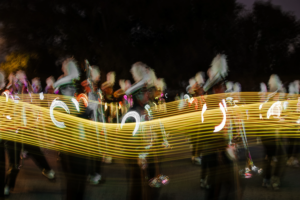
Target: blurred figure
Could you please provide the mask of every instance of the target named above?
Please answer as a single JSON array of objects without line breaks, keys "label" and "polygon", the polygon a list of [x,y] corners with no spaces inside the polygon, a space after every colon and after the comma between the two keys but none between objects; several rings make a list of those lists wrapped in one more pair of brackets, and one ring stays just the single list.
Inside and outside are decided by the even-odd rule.
[{"label": "blurred figure", "polygon": [[[288,159],[286,165],[292,167],[299,167],[299,161],[297,157],[298,157],[299,149],[299,138],[293,137],[289,137],[291,138],[287,138],[287,155]],[[295,80],[289,84],[289,91],[288,100],[297,100],[298,98],[298,101],[296,109],[296,113],[299,113],[300,111],[300,106],[299,108],[300,102],[298,97],[299,93],[299,86],[300,82],[299,80]],[[296,133],[294,134],[299,134],[299,128]]]},{"label": "blurred figure", "polygon": [[[6,145],[9,158],[9,168],[6,179],[5,194],[8,195],[10,191],[14,190],[15,183],[21,166],[20,163],[20,153],[24,151],[25,148],[28,153],[27,157],[30,156],[38,167],[39,167],[43,175],[50,180],[53,180],[55,177],[55,172],[51,168],[48,163],[43,153],[39,147],[31,145],[18,143],[18,142],[7,141],[7,145]],[[27,102],[31,102],[31,97],[27,94],[33,92],[33,88],[28,81],[26,76],[23,71],[18,71],[16,74],[16,87],[13,88],[12,94],[22,94],[22,101]],[[25,113],[26,107],[23,107],[23,116],[26,117]],[[13,80],[13,76],[9,77],[14,81]],[[24,127],[26,124],[24,121]],[[12,82],[10,81],[9,85]],[[17,133],[19,133],[17,129]],[[24,153],[23,156],[24,159]]]},{"label": "blurred figure", "polygon": [[[224,187],[226,192],[225,193],[225,198],[237,199],[241,199],[241,195],[238,172],[236,169],[236,156],[233,152],[232,147],[228,145],[228,140],[225,127],[218,132],[210,133],[216,136],[210,136],[208,135],[204,145],[204,149],[202,159],[202,168],[201,183],[202,187],[207,188],[206,199],[219,199],[221,194],[221,188]],[[228,68],[225,55],[218,54],[213,60],[211,66],[208,71],[208,76],[209,78],[203,87],[205,92],[209,94],[213,94],[224,93],[226,89],[225,86],[225,79],[227,75]],[[214,100],[217,104],[207,101],[207,109],[218,108],[218,104],[225,98],[221,95],[218,102]],[[233,178],[237,177],[237,179]]]},{"label": "blurred figure", "polygon": [[[191,94],[194,98],[193,104],[194,102],[195,106],[195,110],[197,110],[197,111],[203,108],[204,103],[205,105],[205,100],[203,96],[204,94],[203,85],[204,87],[205,80],[205,76],[204,72],[198,72],[195,76],[195,78],[194,79],[190,79],[190,85],[192,85],[190,91],[191,89]],[[200,126],[196,133],[193,133],[191,138],[192,146],[192,163],[197,165],[201,165],[201,157],[200,152],[201,154],[201,148],[199,142],[199,138]],[[195,83],[194,81],[195,79]]]},{"label": "blurred figure", "polygon": [[[276,132],[277,133],[285,130],[280,130],[280,126],[278,126],[268,132],[269,136],[261,136],[261,140],[265,150],[265,159],[263,175],[263,187],[272,188],[278,191],[280,184],[280,176],[282,172],[282,165],[283,159],[284,154],[282,144],[283,143],[282,138],[276,136]],[[285,92],[281,81],[276,74],[271,74],[268,84],[269,86],[269,93],[267,100],[273,101],[277,101],[281,100],[280,97],[280,93]],[[280,117],[275,115],[270,117],[271,118],[267,120],[271,123],[280,124]],[[272,163],[275,162],[274,169],[272,170]]]},{"label": "blurred figure", "polygon": [[[139,143],[136,147],[138,150],[139,155],[135,157],[129,158],[126,161],[126,174],[129,186],[127,197],[128,200],[155,199],[150,197],[149,191],[150,187],[148,186],[146,177],[148,176],[147,171],[148,160],[147,159],[148,150],[145,148],[148,144],[146,132],[148,131],[143,131],[147,127],[140,127],[133,137],[131,132],[126,138],[129,143],[134,141]],[[131,69],[131,72],[135,81],[134,85],[126,91],[126,95],[132,95],[133,101],[133,107],[130,108],[129,112],[134,112],[138,114],[142,121],[149,120],[145,117],[146,113],[145,106],[148,103],[149,99],[147,88],[147,84],[149,77],[147,71],[147,65],[141,62],[136,62],[138,63],[134,63]],[[127,117],[126,123],[132,123],[136,122],[135,118],[131,117]],[[126,151],[130,152],[134,149],[127,147]]]},{"label": "blurred figure", "polygon": [[[115,72],[110,72],[106,75],[107,79],[108,80],[101,85],[101,89],[103,92],[103,97],[105,104],[105,110],[104,108],[105,118],[107,123],[116,123],[117,120],[116,115],[116,111],[118,111],[118,105],[116,102],[116,100],[113,95],[113,87],[115,83]],[[112,163],[112,157],[109,155],[104,155],[104,162],[110,164],[108,163]],[[112,137],[111,135],[107,135],[106,138],[107,138],[106,142],[109,144]]]},{"label": "blurred figure", "polygon": [[[100,71],[98,66],[92,65],[94,66],[89,66],[89,65],[88,61],[86,66],[87,72],[87,80],[84,81],[80,84],[85,87],[86,94],[88,97],[88,101],[89,99],[88,105],[82,117],[86,119],[89,119],[96,122],[104,122],[104,117],[103,108],[101,104],[99,106],[99,99],[101,102],[101,96],[102,91],[98,88],[98,84],[100,80]],[[96,125],[95,127],[95,131],[97,138],[98,142],[99,156],[96,158],[91,158],[90,161],[89,174],[90,172],[89,178],[89,182],[91,185],[95,185],[99,184],[102,178],[101,174],[101,170],[100,139],[100,131]]]},{"label": "blurred figure", "polygon": [[[83,200],[84,198],[85,189],[87,177],[87,160],[85,157],[71,153],[61,152],[60,154],[61,158],[61,162],[64,174],[66,178],[66,193],[64,199],[68,200],[72,200],[74,199],[79,200]],[[62,95],[73,97],[75,96],[76,90],[75,81],[78,80],[80,75],[76,61],[72,58],[68,58],[63,62],[62,66],[62,70],[64,73],[60,79],[53,84],[54,88],[59,91]],[[82,130],[77,130],[79,131],[74,135],[80,135]],[[69,110],[76,110],[75,108]]]},{"label": "blurred figure", "polygon": [[70,96],[74,97],[76,91],[75,82],[77,80],[79,80],[79,76],[80,76],[79,70],[75,61],[73,58],[67,58],[62,64],[62,70],[64,73],[53,85],[53,86],[55,89],[60,91],[63,95]]}]

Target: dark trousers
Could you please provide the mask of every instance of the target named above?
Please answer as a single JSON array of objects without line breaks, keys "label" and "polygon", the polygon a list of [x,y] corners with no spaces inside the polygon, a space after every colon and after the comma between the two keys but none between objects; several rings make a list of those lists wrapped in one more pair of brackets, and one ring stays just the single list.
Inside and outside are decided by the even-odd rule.
[{"label": "dark trousers", "polygon": [[291,156],[296,156],[298,154],[299,148],[299,139],[297,138],[288,138],[287,151],[288,158],[293,157]]},{"label": "dark trousers", "polygon": [[84,199],[85,189],[87,178],[87,159],[74,154],[61,153],[61,162],[63,170],[65,175],[66,181],[66,195],[64,199],[69,200],[82,200]]},{"label": "dark trousers", "polygon": [[274,172],[274,176],[279,176],[282,169],[281,163],[284,158],[283,146],[282,145],[280,139],[277,139],[273,137],[261,137],[261,140],[265,150],[265,153],[267,157],[264,162],[264,166],[263,177],[268,180],[270,180],[272,173],[272,167],[271,165],[273,156],[276,156],[277,160],[277,164],[273,167],[275,167]]},{"label": "dark trousers", "polygon": [[[19,172],[20,160],[20,153],[22,148],[22,144],[17,142],[7,141],[6,143],[6,147],[9,158],[9,168],[6,179],[6,184],[12,189],[14,188],[17,176]],[[40,148],[40,147],[35,146],[26,144],[24,144],[24,150],[25,148],[28,152],[28,156],[30,156],[34,162],[41,170],[41,172],[44,168],[45,170],[49,170],[51,169],[43,153]]]},{"label": "dark trousers", "polygon": [[[209,180],[208,185],[209,183],[210,187],[206,192],[205,199],[211,200],[223,198],[221,199],[236,199],[238,190],[237,191],[235,177],[238,178],[240,177],[235,176],[234,165],[232,161],[226,156],[225,152],[220,152],[218,153],[213,153],[203,156],[202,160],[204,165],[203,167],[207,170],[208,168],[209,172]],[[202,177],[206,175],[205,171],[203,175],[202,173]],[[222,193],[225,196],[221,197]]]}]

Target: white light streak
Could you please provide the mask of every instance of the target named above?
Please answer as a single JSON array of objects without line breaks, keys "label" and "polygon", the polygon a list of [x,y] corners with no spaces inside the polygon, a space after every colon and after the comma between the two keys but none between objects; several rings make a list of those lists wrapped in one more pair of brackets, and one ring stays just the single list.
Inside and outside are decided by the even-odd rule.
[{"label": "white light streak", "polygon": [[4,91],[2,94],[3,96],[3,93],[6,97],[6,102],[8,102],[8,99],[9,95],[8,91]]},{"label": "white light streak", "polygon": [[226,121],[226,113],[224,108],[222,104],[220,102],[219,104],[220,108],[223,114],[223,119],[220,125],[216,126],[215,125],[215,129],[214,132],[218,132],[222,130],[224,128]]},{"label": "white light streak", "polygon": [[201,114],[202,124],[204,121],[204,116],[203,116],[205,111],[207,110],[207,105],[205,104],[204,103]]},{"label": "white light streak", "polygon": [[269,109],[267,113],[267,117],[269,120],[270,116],[277,116],[277,118],[279,118],[281,114],[282,109],[281,102],[278,101],[278,102],[273,103],[271,107]]},{"label": "white light streak", "polygon": [[125,123],[125,122],[127,118],[131,117],[135,118],[136,123],[133,133],[132,132],[133,136],[134,136],[138,130],[141,119],[140,120],[140,115],[135,111],[131,111],[126,114],[125,115],[122,119],[121,124],[121,129]]},{"label": "white light streak", "polygon": [[72,102],[73,102],[75,106],[77,111],[80,112],[79,104],[77,100],[74,98],[72,98]]},{"label": "white light streak", "polygon": [[227,111],[227,107],[226,103],[224,99],[222,99],[222,101],[226,111]]},{"label": "white light streak", "polygon": [[66,126],[65,127],[64,122],[60,122],[55,119],[53,112],[54,108],[59,107],[63,108],[69,115],[70,113],[70,112],[67,105],[64,102],[54,99],[50,107],[50,116],[52,121],[57,127],[61,128],[65,128]]},{"label": "white light streak", "polygon": [[40,100],[43,100],[44,98],[43,92],[39,93]]}]

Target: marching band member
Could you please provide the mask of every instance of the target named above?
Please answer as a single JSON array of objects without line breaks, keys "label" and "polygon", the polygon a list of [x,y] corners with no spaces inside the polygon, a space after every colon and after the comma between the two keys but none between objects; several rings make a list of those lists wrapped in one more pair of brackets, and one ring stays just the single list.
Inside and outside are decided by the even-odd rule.
[{"label": "marching band member", "polygon": [[[288,160],[287,161],[287,166],[299,167],[299,162],[297,158],[296,159],[296,155],[299,150],[299,145],[298,147],[299,141],[299,139],[297,138],[288,138],[287,151]],[[299,86],[300,82],[299,80],[295,80],[289,84],[289,91],[288,100],[296,100],[298,99],[299,91]],[[299,104],[299,99],[298,102],[296,112],[300,113],[298,112],[300,111]],[[299,130],[298,128],[298,130],[297,133]]]},{"label": "marching band member", "polygon": [[[90,67],[88,63],[87,69],[88,73],[87,76],[87,80],[83,81],[81,85],[85,87],[85,90],[87,94],[89,102],[84,114],[84,118],[89,119],[96,122],[103,122],[103,116],[104,114],[102,109],[102,105],[99,105],[99,101],[101,101],[101,96],[99,95],[103,92],[98,88],[98,84],[100,80],[100,72],[99,67],[94,65]],[[100,157],[102,156],[100,156],[96,158],[91,158],[91,166],[89,179],[89,183],[92,185],[98,185],[101,180],[101,162]],[[99,132],[102,130],[98,130],[98,128],[96,125],[95,130],[98,140],[98,145],[100,145],[100,136]],[[100,152],[100,146],[98,146],[99,150]]]},{"label": "marching band member", "polygon": [[[218,199],[220,196],[220,190],[221,186],[226,187],[226,197],[235,195],[239,199],[241,194],[239,191],[239,184],[234,182],[234,178],[239,171],[234,170],[234,155],[231,155],[233,150],[228,145],[228,141],[226,136],[226,132],[223,126],[223,129],[213,133],[214,137],[208,135],[203,148],[202,165],[202,170],[201,183],[205,183],[207,190],[207,199]],[[205,92],[209,94],[213,94],[224,93],[226,89],[224,82],[226,77],[228,73],[228,68],[225,55],[218,54],[213,60],[211,66],[208,70],[208,79],[203,88]],[[218,108],[219,106],[207,100],[207,109]],[[213,101],[218,103],[221,102],[224,97],[223,95],[218,96],[219,101]],[[209,176],[207,176],[207,169],[209,169]],[[237,184],[237,188],[235,188],[235,184]]]},{"label": "marching band member", "polygon": [[[147,183],[148,180],[145,178],[147,173],[147,164],[148,159],[147,156],[149,152],[146,145],[144,144],[148,144],[149,136],[147,137],[146,133],[145,128],[140,126],[138,130],[134,135],[130,134],[126,139],[128,144],[129,142],[131,145],[134,140],[137,145],[133,147],[127,147],[125,151],[131,152],[134,151],[134,152],[138,151],[140,155],[136,156],[132,156],[126,160],[126,172],[127,178],[129,185],[129,189],[127,199],[131,200],[150,199],[156,199],[155,197],[151,197],[149,193],[150,188]],[[132,65],[131,72],[135,81],[134,85],[126,91],[126,95],[132,95],[133,103],[133,107],[130,108],[128,113],[132,112],[137,113],[142,121],[147,120],[145,106],[149,100],[147,85],[148,79],[147,66],[141,62],[137,62]],[[136,118],[130,117],[126,119],[126,123],[131,122],[136,122]]]},{"label": "marching band member", "polygon": [[[265,159],[263,175],[264,179],[263,180],[263,186],[268,188],[272,188],[276,190],[279,190],[280,180],[281,164],[283,157],[282,146],[281,148],[282,139],[276,136],[279,131],[279,127],[280,119],[281,118],[276,115],[280,113],[274,113],[275,115],[270,117],[269,122],[278,124],[279,125],[269,132],[270,136],[261,136],[261,140],[265,150]],[[269,87],[269,92],[273,92],[268,95],[267,101],[271,99],[274,101],[280,101],[280,92],[284,92],[282,82],[276,74],[271,75],[268,83]],[[275,169],[272,177],[272,161],[275,161],[276,165],[274,167]],[[277,156],[276,154],[277,151]]]},{"label": "marching band member", "polygon": [[[107,123],[112,123],[116,122],[116,114],[115,112],[118,107],[115,103],[115,99],[113,95],[113,87],[115,83],[115,72],[109,72],[106,77],[107,77],[107,81],[102,84],[101,87],[102,92],[103,90],[104,102],[104,108],[105,118]],[[112,163],[112,157],[109,155],[104,155],[104,162],[110,164],[108,163]],[[111,135],[106,135],[106,145],[110,143]]]},{"label": "marching band member", "polygon": [[[60,154],[61,158],[61,162],[64,174],[66,178],[66,195],[64,199],[69,200],[77,199],[79,200],[84,199],[85,188],[87,177],[87,159],[78,155],[71,153],[61,152]],[[59,80],[58,80],[53,84],[55,91],[59,91],[62,95],[73,97],[75,96],[76,90],[75,81],[79,79],[80,73],[76,61],[72,58],[67,58],[62,64],[62,70],[64,73]],[[77,133],[73,134],[80,134],[80,129]]]},{"label": "marching band member", "polygon": [[[205,82],[204,75],[204,73],[202,72],[198,72],[195,76],[194,81],[195,79],[195,82],[192,87],[193,91],[194,102],[195,104],[195,110],[197,110],[202,109],[204,104],[205,104],[204,93],[203,87]],[[201,155],[200,157],[201,150],[199,142],[199,137],[198,139],[197,134],[194,134],[192,137],[192,143],[193,147],[192,154],[192,161],[194,164],[201,165]]]},{"label": "marching band member", "polygon": [[[165,131],[164,127],[159,118],[158,122],[150,125],[150,131],[149,133],[151,137],[150,144],[151,151],[154,156],[148,159],[148,168],[149,186],[153,188],[159,188],[163,185],[168,184],[169,180],[167,176],[161,174],[161,161],[162,157],[159,153],[159,149],[162,149],[161,144],[165,148],[169,148],[169,144],[167,139],[167,135]],[[147,82],[148,95],[149,99],[148,104],[144,106],[147,112],[147,116],[149,121],[154,119],[154,114],[153,110],[157,110],[154,112],[164,112],[166,111],[164,99],[162,99],[163,93],[166,87],[163,79],[161,78],[157,79],[154,70],[148,67],[147,70],[148,76],[149,78]],[[160,191],[152,191],[156,193]],[[154,108],[158,107],[158,109]]]}]

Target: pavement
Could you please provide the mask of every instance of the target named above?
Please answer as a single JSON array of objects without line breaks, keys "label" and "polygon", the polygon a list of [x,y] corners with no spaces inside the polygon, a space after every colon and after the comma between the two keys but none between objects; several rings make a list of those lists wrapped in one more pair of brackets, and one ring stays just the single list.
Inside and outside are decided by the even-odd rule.
[{"label": "pavement", "polygon": [[[65,181],[60,164],[57,160],[57,152],[51,150],[43,149],[46,157],[50,165],[56,172],[56,182],[49,181],[43,176],[38,168],[30,158],[25,159],[22,167],[17,179],[16,188],[7,199],[12,200],[59,200],[63,199],[65,188]],[[204,190],[200,188],[200,175],[201,167],[196,165],[192,165],[190,159],[186,158],[162,163],[162,173],[170,177],[170,183],[161,188],[159,200],[195,200],[204,199]],[[244,180],[245,186],[243,195],[243,199],[248,200],[282,200],[286,199],[293,200],[300,199],[300,168],[287,167],[282,180],[282,185],[279,191],[274,191],[261,187],[262,177],[258,176]],[[120,160],[111,164],[103,164],[102,175],[105,180],[102,184],[96,186],[86,185],[85,200],[91,200],[103,199],[108,200],[122,200],[126,198],[127,186],[124,163]],[[262,159],[263,146],[257,145],[249,149],[251,153],[255,164],[260,167]]]}]

